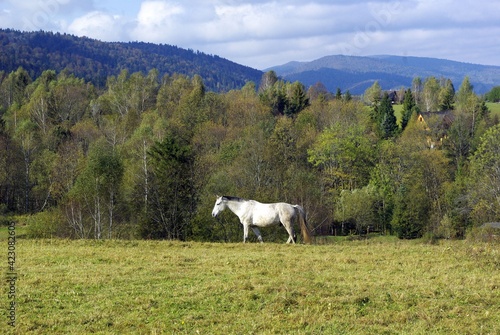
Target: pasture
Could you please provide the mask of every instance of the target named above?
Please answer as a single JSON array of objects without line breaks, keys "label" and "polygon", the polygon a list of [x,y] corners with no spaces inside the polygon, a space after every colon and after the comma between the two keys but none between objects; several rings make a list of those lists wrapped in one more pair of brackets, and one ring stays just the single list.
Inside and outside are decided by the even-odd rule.
[{"label": "pasture", "polygon": [[488,102],[490,103],[486,103],[487,106],[490,111],[491,111],[493,117],[494,116],[500,117],[500,103],[494,103]]},{"label": "pasture", "polygon": [[444,241],[435,245],[425,244],[421,241],[401,241],[387,236],[361,241],[336,241],[323,245],[290,245],[271,243],[239,243],[227,244],[157,241],[31,240],[18,238],[16,246],[16,327],[7,326],[7,294],[2,294],[2,328],[18,334],[331,334],[500,334],[500,248],[498,244],[462,241]]}]

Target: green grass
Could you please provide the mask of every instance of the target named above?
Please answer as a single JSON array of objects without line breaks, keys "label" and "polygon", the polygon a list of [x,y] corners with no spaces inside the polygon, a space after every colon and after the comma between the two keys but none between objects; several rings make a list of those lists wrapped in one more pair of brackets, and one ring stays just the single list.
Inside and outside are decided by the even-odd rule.
[{"label": "green grass", "polygon": [[403,105],[401,104],[394,104],[392,105],[396,116],[398,120],[401,118],[401,114],[403,109]]},{"label": "green grass", "polygon": [[[162,241],[110,241],[18,240],[16,246],[18,279],[16,284],[17,298],[17,325],[13,332],[20,334],[335,334],[499,334],[500,328],[497,318],[500,313],[500,247],[496,244],[473,244],[463,241],[443,242],[437,245],[430,245],[420,242],[377,238],[364,241],[338,241],[328,245],[242,244],[187,243]],[[7,317],[4,305],[1,313],[3,330]]]},{"label": "green grass", "polygon": [[500,103],[486,103],[486,104],[488,108],[491,112],[492,116],[497,115],[499,118],[500,116]]}]

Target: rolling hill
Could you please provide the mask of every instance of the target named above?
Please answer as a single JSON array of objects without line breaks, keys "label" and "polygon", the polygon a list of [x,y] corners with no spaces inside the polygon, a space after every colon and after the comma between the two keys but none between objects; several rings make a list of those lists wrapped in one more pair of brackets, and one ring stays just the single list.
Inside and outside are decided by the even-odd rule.
[{"label": "rolling hill", "polygon": [[[33,32],[23,32],[10,29],[0,29],[0,72],[9,73],[21,66],[26,69],[32,78],[36,78],[44,71],[49,69],[58,72],[65,70],[100,87],[104,87],[109,76],[118,74],[125,69],[130,73],[139,72],[147,73],[152,69],[157,69],[161,75],[178,73],[192,77],[197,74],[201,76],[208,90],[219,92],[242,88],[249,80],[258,84],[262,77],[263,71],[244,66],[215,55],[209,55],[199,51],[188,50],[170,45],[139,42],[103,42],[98,40],[66,34],[39,31]],[[377,80],[385,90],[411,86],[412,79],[418,76],[424,79],[430,76],[450,78],[457,90],[465,76],[469,76],[477,94],[483,94],[500,84],[500,66],[491,66],[472,64],[434,58],[381,55],[373,56],[354,56],[334,55],[320,58],[310,62],[291,62],[263,70],[273,70],[282,78],[289,81],[300,81],[307,87],[322,82],[330,92],[335,92],[338,87],[344,92],[348,90],[353,94],[361,94]]]},{"label": "rolling hill", "polygon": [[413,78],[418,77],[425,78],[430,76],[450,78],[457,90],[465,76],[469,76],[477,94],[483,94],[500,84],[500,67],[465,63],[441,59],[420,57],[409,57],[385,55],[367,56],[355,56],[331,55],[309,62],[290,62],[283,65],[275,66],[264,71],[273,70],[281,77],[290,81],[300,81],[307,87],[321,81],[329,91],[335,92],[338,87],[343,91],[349,90],[353,94],[361,94],[377,80],[383,88],[387,90],[400,88],[402,86],[410,88]]},{"label": "rolling hill", "polygon": [[22,32],[9,29],[0,29],[0,71],[7,73],[14,71],[20,66],[27,70],[32,78],[36,78],[45,70],[68,71],[76,76],[92,82],[99,87],[104,87],[108,76],[119,74],[121,70],[126,69],[129,73],[140,72],[146,73],[155,67],[159,72],[160,76],[177,73],[192,77],[196,74],[201,76],[208,90],[217,91],[225,91],[241,88],[247,81],[252,81],[258,84],[263,74],[261,71],[241,65],[215,55],[209,55],[198,51],[188,50],[169,45],[138,42],[103,42],[93,39],[65,34],[39,31],[35,32]]}]

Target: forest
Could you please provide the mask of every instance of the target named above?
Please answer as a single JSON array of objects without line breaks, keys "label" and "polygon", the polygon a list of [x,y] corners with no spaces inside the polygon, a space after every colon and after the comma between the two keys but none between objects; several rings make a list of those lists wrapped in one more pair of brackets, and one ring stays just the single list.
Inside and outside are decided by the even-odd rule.
[{"label": "forest", "polygon": [[[0,72],[0,189],[2,225],[13,219],[27,223],[30,236],[101,239],[130,238],[208,241],[240,241],[242,234],[236,216],[226,212],[217,220],[210,215],[216,195],[232,195],[264,202],[286,202],[300,204],[306,209],[311,230],[317,235],[343,235],[375,232],[409,239],[427,236],[438,238],[463,238],[470,228],[500,219],[500,129],[498,117],[490,112],[482,98],[476,95],[467,77],[456,91],[451,81],[441,78],[414,78],[412,87],[396,92],[401,103],[395,113],[394,99],[375,82],[360,98],[339,90],[332,94],[319,83],[308,88],[299,82],[284,82],[272,71],[265,73],[258,84],[249,80],[244,87],[226,92],[208,91],[200,75],[160,75],[158,70],[130,73],[125,70],[107,78],[105,87],[101,88],[66,71],[47,70],[34,79],[21,67],[11,72]],[[278,228],[263,235],[268,240],[286,232]]]},{"label": "forest", "polygon": [[187,50],[171,45],[140,42],[104,42],[90,38],[45,31],[22,32],[10,29],[0,29],[0,59],[1,69],[8,73],[15,71],[20,65],[27,71],[31,78],[38,78],[44,70],[51,69],[57,72],[68,71],[78,77],[90,82],[99,89],[105,87],[107,78],[112,75],[117,76],[123,68],[133,73],[138,72],[146,73],[154,67],[161,75],[178,73],[192,77],[196,74],[203,78],[204,84],[208,90],[217,92],[241,88],[247,80],[257,82],[262,75],[261,71],[241,65],[215,55],[209,55],[199,51]]}]

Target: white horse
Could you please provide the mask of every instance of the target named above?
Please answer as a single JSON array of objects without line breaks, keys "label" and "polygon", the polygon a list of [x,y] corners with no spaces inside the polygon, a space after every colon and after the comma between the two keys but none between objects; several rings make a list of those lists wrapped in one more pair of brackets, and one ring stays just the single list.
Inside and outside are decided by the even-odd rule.
[{"label": "white horse", "polygon": [[228,196],[218,196],[211,215],[215,217],[227,207],[235,214],[239,217],[240,221],[244,229],[243,243],[247,241],[249,228],[253,230],[260,242],[263,242],[261,234],[258,227],[266,227],[281,223],[285,228],[289,235],[287,243],[295,243],[296,238],[293,228],[293,222],[297,217],[299,221],[302,235],[305,243],[311,243],[311,237],[306,222],[304,209],[298,205],[291,205],[287,203],[274,203],[266,204],[253,200],[248,200],[236,197]]}]

